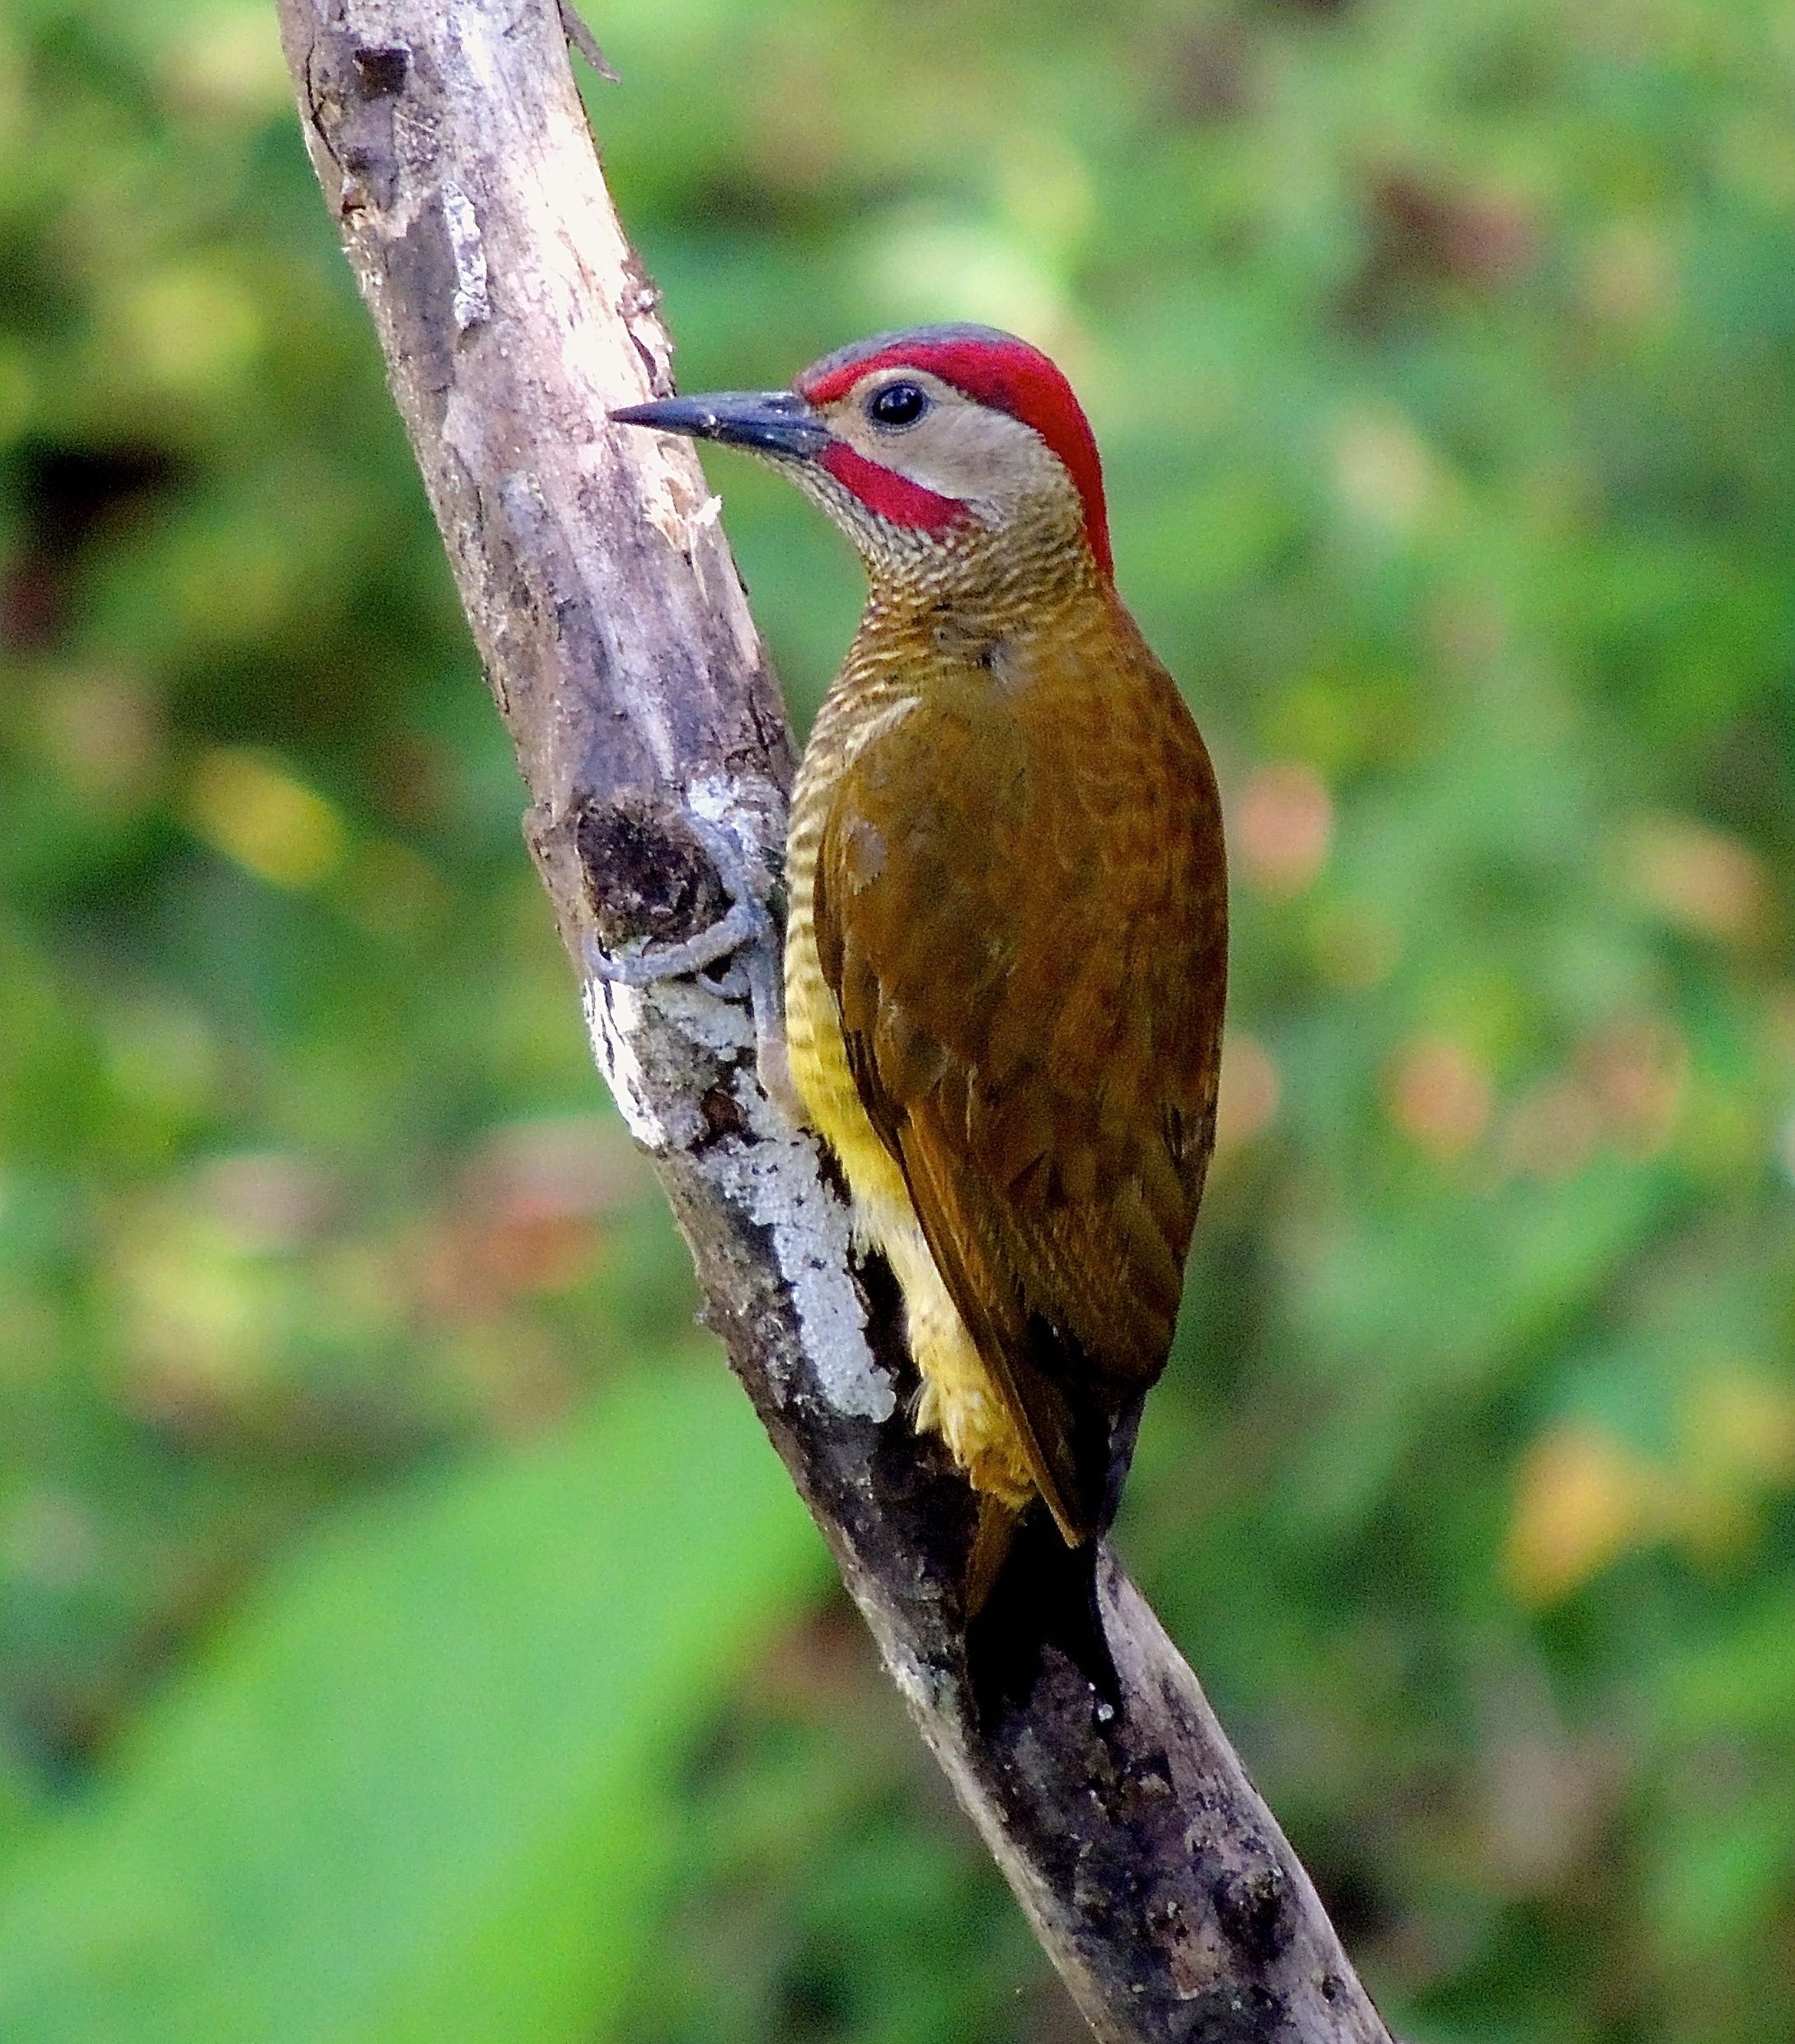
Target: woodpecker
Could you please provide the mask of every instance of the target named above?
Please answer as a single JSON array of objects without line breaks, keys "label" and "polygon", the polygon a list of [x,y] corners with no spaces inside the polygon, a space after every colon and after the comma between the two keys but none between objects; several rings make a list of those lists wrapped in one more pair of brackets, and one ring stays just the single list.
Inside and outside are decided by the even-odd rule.
[{"label": "woodpecker", "polygon": [[784,992],[790,1077],[805,1117],[840,1160],[860,1240],[883,1254],[898,1281],[919,1384],[914,1423],[941,1437],[980,1500],[965,1588],[968,1620],[975,1625],[1029,1542],[1036,1579],[1009,1624],[1044,1637],[1058,1629],[1085,1672],[1113,1683],[1094,1599],[1094,1545],[1114,1514],[1144,1396],[1165,1368],[1212,1139],[1226,982],[1226,867],[1216,781],[1192,714],[1116,593],[1099,451],[1065,375],[1034,346],[992,328],[950,325],[879,335],[825,356],[783,391],[680,397],[613,410],[612,419],[748,450],[780,467],[849,537],[869,579],[865,616],[802,756],[789,829]]}]

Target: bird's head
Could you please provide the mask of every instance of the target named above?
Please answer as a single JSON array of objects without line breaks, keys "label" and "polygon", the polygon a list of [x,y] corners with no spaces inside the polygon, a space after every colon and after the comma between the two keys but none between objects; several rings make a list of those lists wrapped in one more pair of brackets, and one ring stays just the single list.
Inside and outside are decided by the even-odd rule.
[{"label": "bird's head", "polygon": [[790,391],[677,397],[613,410],[612,419],[742,448],[784,467],[850,536],[877,580],[939,579],[958,572],[977,577],[998,567],[1112,576],[1100,464],[1091,429],[1064,374],[1038,349],[1007,333],[977,326],[940,326],[876,335],[832,353],[801,373]]}]

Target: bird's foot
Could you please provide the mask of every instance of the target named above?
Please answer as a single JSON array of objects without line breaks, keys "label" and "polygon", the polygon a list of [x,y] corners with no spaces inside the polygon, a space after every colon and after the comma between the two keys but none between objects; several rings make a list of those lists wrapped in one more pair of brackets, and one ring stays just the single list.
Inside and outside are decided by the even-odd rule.
[{"label": "bird's foot", "polygon": [[762,1087],[788,1120],[802,1126],[805,1117],[790,1076],[783,1024],[783,991],[780,933],[768,903],[766,883],[757,880],[732,833],[705,818],[689,816],[687,821],[712,859],[730,905],[723,917],[687,940],[627,954],[608,954],[590,938],[584,946],[585,961],[595,978],[637,989],[673,979],[689,977],[732,958],[736,964],[717,984],[724,996],[748,992],[755,1028],[757,1074]]}]

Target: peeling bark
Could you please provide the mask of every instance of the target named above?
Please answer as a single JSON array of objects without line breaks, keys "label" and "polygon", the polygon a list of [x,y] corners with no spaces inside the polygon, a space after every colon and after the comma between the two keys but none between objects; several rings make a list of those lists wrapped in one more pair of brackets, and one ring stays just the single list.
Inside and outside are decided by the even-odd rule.
[{"label": "peeling bark", "polygon": [[958,1589],[972,1521],[968,1488],[902,1418],[912,1378],[881,1273],[854,1271],[844,1206],[811,1141],[787,1126],[759,1089],[740,967],[636,991],[593,977],[586,949],[681,940],[714,921],[724,902],[702,826],[727,830],[748,865],[777,882],[793,756],[785,715],[701,471],[689,448],[608,427],[607,409],[670,391],[670,341],[611,207],[569,69],[555,0],[277,0],[310,152],[368,306],[492,690],[532,799],[525,830],[581,982],[595,1054],[657,1171],[693,1254],[711,1325],[831,1547],[892,1677],[1098,2037],[1113,2044],[1389,2043],[1304,1873],[1155,1617],[1108,1554],[1099,1572],[1106,1627],[1125,1691],[1122,1711],[1099,1723],[1088,1687],[1051,1653],[1027,1708],[982,1731],[969,1721],[962,1679]]}]

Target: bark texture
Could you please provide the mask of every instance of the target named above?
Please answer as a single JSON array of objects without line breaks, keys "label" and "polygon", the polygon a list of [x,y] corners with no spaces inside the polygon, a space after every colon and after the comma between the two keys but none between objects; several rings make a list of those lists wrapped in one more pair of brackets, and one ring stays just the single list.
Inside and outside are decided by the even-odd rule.
[{"label": "bark texture", "polygon": [[1388,2044],[1307,1877],[1247,1778],[1188,1668],[1113,1557],[1103,1557],[1099,1586],[1125,1707],[1100,1723],[1087,1687],[1052,1654],[1027,1709],[981,1731],[968,1718],[958,1644],[958,1585],[972,1524],[969,1492],[902,1414],[912,1380],[881,1273],[855,1273],[842,1204],[810,1141],[786,1125],[759,1090],[741,967],[639,992],[593,978],[586,948],[682,939],[715,920],[725,902],[708,842],[727,832],[748,868],[777,877],[793,751],[781,704],[701,474],[689,449],[607,425],[607,408],[670,391],[670,342],[610,204],[569,68],[557,0],[277,0],[309,150],[384,349],[389,374],[531,801],[525,829],[580,980],[595,1052],[690,1241],[713,1328],[831,1547],[896,1684],[1096,2034],[1111,2044]]}]

